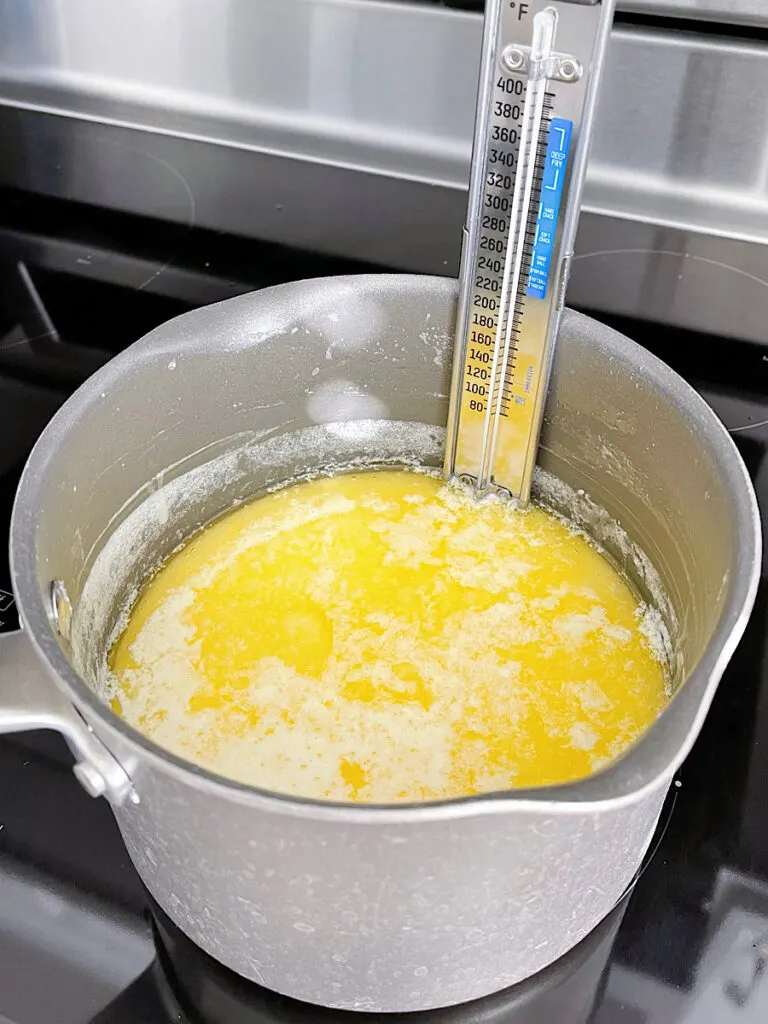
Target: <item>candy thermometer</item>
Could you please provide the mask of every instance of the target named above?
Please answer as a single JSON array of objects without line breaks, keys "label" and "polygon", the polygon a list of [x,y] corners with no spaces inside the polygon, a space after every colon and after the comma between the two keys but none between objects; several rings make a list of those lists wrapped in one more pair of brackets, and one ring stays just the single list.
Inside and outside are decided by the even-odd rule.
[{"label": "candy thermometer", "polygon": [[467,216],[464,232],[445,472],[471,483],[478,495],[498,491],[528,503],[554,346],[567,283],[599,85],[615,0],[487,0]]}]

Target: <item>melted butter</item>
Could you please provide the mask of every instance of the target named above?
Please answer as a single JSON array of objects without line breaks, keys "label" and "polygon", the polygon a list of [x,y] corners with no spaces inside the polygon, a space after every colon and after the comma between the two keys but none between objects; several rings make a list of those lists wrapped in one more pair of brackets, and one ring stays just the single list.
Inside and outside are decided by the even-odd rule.
[{"label": "melted butter", "polygon": [[244,506],[209,526],[170,559],[145,586],[109,659],[115,682],[112,709],[164,747],[225,776],[279,792],[319,798],[381,802],[446,798],[506,788],[568,781],[585,776],[624,750],[666,704],[663,668],[642,631],[639,601],[612,566],[580,535],[540,508],[519,511],[496,500],[481,503],[429,476],[400,470],[342,475],[292,486]]}]

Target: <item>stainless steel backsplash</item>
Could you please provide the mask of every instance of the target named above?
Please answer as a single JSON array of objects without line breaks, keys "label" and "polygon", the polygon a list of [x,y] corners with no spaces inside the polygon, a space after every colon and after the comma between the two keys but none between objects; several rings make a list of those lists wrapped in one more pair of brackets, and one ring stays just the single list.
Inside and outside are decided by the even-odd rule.
[{"label": "stainless steel backsplash", "polygon": [[[338,0],[27,0],[0,6],[0,184],[417,271],[456,274],[465,203],[481,28],[479,15],[421,3]],[[572,304],[768,342],[768,4],[763,0],[624,0],[624,8],[659,15],[646,26],[615,27],[602,96],[569,299]],[[695,18],[719,18],[727,28],[697,32]],[[690,18],[684,32],[666,14]]]}]

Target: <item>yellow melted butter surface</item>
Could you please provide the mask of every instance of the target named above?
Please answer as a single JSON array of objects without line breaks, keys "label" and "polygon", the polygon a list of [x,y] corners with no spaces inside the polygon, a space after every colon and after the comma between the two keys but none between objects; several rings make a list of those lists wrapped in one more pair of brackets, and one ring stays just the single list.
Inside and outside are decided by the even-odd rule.
[{"label": "yellow melted butter surface", "polygon": [[534,507],[522,512],[498,501],[477,503],[466,493],[427,475],[395,470],[353,473],[293,485],[244,506],[210,525],[168,560],[144,588],[109,658],[116,685],[112,708],[162,746],[223,775],[275,791],[319,798],[376,802],[432,800],[508,788],[566,781],[587,775],[619,753],[650,724],[666,702],[663,667],[643,630],[641,606],[619,574],[588,541],[549,513]]}]

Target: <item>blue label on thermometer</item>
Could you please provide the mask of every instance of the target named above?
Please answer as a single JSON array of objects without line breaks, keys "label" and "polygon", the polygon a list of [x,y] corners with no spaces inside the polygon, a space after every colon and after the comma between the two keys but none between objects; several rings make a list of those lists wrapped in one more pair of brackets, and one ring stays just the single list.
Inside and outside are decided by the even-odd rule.
[{"label": "blue label on thermometer", "polygon": [[526,290],[526,296],[542,299],[546,297],[557,224],[564,186],[573,127],[573,122],[555,117],[550,123],[540,200],[528,282]]}]

